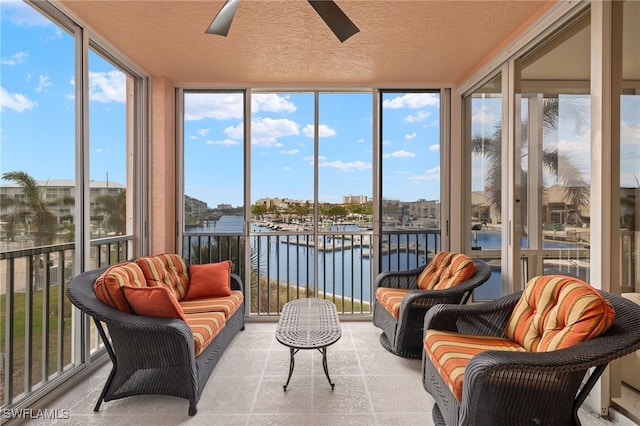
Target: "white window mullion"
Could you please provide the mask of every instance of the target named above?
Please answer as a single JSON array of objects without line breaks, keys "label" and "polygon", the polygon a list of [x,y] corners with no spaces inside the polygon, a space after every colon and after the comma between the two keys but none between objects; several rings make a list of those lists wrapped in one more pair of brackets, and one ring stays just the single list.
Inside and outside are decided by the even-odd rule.
[{"label": "white window mullion", "polygon": [[[619,292],[620,234],[619,230],[620,122],[621,67],[622,63],[622,2],[591,2],[591,170],[590,229],[591,235],[590,272],[590,284],[599,289],[615,292]],[[611,387],[614,382],[610,367],[601,377],[599,386],[594,387],[585,403],[594,411],[607,416],[611,395]],[[615,381],[619,383],[619,376]]]}]

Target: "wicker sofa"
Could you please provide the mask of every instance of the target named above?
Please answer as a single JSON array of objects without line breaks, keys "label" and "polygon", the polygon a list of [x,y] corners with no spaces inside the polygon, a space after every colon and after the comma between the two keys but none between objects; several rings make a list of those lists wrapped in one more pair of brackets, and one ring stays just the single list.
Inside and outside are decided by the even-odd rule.
[{"label": "wicker sofa", "polygon": [[[544,276],[531,279],[523,292],[515,293],[490,302],[474,305],[438,305],[429,310],[424,319],[425,334],[422,367],[424,388],[435,398],[434,423],[450,425],[513,425],[518,424],[579,425],[578,410],[610,361],[640,349],[640,306],[622,297],[594,289],[582,281],[590,298],[588,304],[570,292],[577,279],[563,276]],[[564,290],[559,287],[547,293],[529,291],[536,282],[549,282],[553,285],[567,286]],[[582,315],[576,315],[575,307],[583,309]],[[584,383],[585,373],[593,369]]]},{"label": "wicker sofa", "polygon": [[[201,393],[219,359],[236,334],[244,328],[243,286],[240,278],[230,272],[230,263],[226,274],[230,295],[219,295],[215,297],[188,297],[191,284],[195,296],[203,296],[202,288],[194,285],[195,270],[176,255],[161,254],[85,272],[73,278],[67,289],[68,297],[75,306],[94,319],[99,333],[114,365],[94,409],[98,411],[102,402],[142,394],[160,394],[177,396],[189,400],[188,415],[194,416]],[[208,267],[218,267],[214,275],[220,273],[220,264],[208,264],[197,270],[198,277],[211,278]],[[150,273],[155,277],[140,277],[136,262],[145,263],[151,268],[145,268],[143,275]],[[179,311],[176,315],[159,312],[165,299],[167,308]],[[128,295],[141,293],[133,305],[122,305],[135,299],[125,297],[125,287]],[[173,291],[182,295],[181,301],[177,296],[166,297]],[[158,302],[157,295],[163,296],[163,301]],[[112,294],[106,295],[107,287]]]}]

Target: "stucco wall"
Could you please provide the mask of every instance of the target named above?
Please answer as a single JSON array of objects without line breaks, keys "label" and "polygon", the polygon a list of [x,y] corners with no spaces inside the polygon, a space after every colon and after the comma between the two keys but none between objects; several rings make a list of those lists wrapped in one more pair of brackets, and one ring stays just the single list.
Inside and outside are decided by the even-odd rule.
[{"label": "stucco wall", "polygon": [[150,253],[176,252],[176,239],[175,235],[176,219],[176,213],[175,206],[177,205],[175,183],[177,181],[175,161],[176,146],[175,137],[175,99],[173,82],[163,77],[152,77],[151,82],[151,104],[150,155],[150,240]]}]

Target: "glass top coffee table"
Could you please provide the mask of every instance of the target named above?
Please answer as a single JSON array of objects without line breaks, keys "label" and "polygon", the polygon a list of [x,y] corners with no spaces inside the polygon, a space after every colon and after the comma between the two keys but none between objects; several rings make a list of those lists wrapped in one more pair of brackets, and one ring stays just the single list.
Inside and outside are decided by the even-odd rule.
[{"label": "glass top coffee table", "polygon": [[327,347],[340,339],[341,331],[339,320],[335,304],[327,300],[315,298],[306,298],[288,302],[284,306],[276,330],[276,339],[284,345],[290,348],[290,365],[288,379],[283,388],[286,392],[295,365],[294,356],[301,349],[318,349],[323,355],[322,361],[325,374],[333,391],[335,385],[331,380],[328,372],[327,359]]}]

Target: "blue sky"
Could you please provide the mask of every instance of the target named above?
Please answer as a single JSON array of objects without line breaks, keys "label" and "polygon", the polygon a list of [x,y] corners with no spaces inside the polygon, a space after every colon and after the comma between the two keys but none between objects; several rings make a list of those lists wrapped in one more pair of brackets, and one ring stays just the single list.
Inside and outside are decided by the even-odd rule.
[{"label": "blue sky", "polygon": [[[23,2],[1,0],[0,5],[0,107],[2,112],[0,126],[0,167],[2,171],[26,171],[38,180],[73,179],[75,171],[75,136],[74,132],[75,114],[74,41],[71,35],[59,28]],[[90,177],[95,180],[107,180],[125,184],[125,75],[95,53],[91,53],[89,58],[90,106]]]},{"label": "blue sky", "polygon": [[[251,136],[251,201],[272,197],[306,200],[314,200],[314,92],[279,93],[254,93],[252,97]],[[421,198],[439,200],[440,159],[439,140],[439,95],[431,93],[386,93],[383,102],[383,197],[389,199],[415,200]],[[241,202],[242,149],[244,141],[242,95],[229,93],[213,95],[200,93],[188,93],[185,99],[185,155],[186,193],[207,200],[227,191],[225,199],[236,205]],[[344,195],[364,195],[371,198],[373,181],[372,122],[372,93],[336,93],[319,94],[318,138],[318,198],[320,202],[341,203]]]},{"label": "blue sky", "polygon": [[[20,1],[0,0],[0,171],[25,170],[38,180],[73,179],[75,170],[74,40],[71,36]],[[252,99],[251,202],[264,197],[277,197],[310,200],[314,199],[314,98],[311,92],[291,93],[254,93]],[[242,177],[244,137],[242,95],[226,93],[221,95],[189,94],[185,101],[184,143],[185,147],[185,193],[215,206],[222,203],[238,206],[243,204]],[[383,198],[410,201],[419,199],[440,200],[439,96],[432,93],[387,93],[383,100],[382,166]],[[321,93],[319,102],[318,199],[322,202],[341,202],[344,195],[372,195],[372,93]],[[91,53],[89,58],[90,108],[90,179],[126,183],[125,118],[125,75],[97,54]],[[640,178],[640,100],[638,96],[623,97],[621,133],[622,137],[622,186],[637,186]],[[577,133],[571,124],[561,124],[558,133],[548,143],[557,145],[559,150],[584,171],[584,179],[589,180],[590,133],[588,128]],[[491,99],[472,105],[473,128],[492,132],[500,117],[500,100]],[[481,170],[474,161],[473,190],[482,190]]]}]

